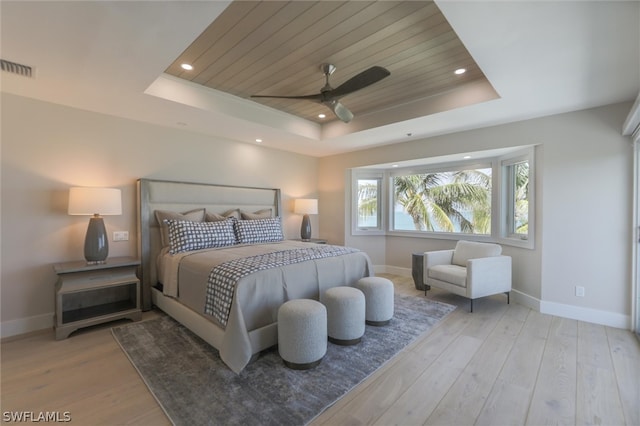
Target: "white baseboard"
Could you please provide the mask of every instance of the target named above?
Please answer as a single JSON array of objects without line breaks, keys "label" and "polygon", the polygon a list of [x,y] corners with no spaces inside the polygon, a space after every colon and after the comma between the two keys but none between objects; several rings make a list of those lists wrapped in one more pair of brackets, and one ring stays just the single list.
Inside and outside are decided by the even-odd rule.
[{"label": "white baseboard", "polygon": [[5,338],[51,328],[54,326],[54,313],[50,313],[31,317],[7,321],[0,323],[0,338]]},{"label": "white baseboard", "polygon": [[605,311],[546,301],[540,301],[540,312],[546,314],[588,322],[623,329],[631,329],[631,316],[607,311]]},{"label": "white baseboard", "polygon": [[519,304],[527,307],[535,311],[540,312],[540,307],[541,301],[538,299],[525,293],[518,290],[513,289],[510,293],[511,300]]},{"label": "white baseboard", "polygon": [[377,273],[387,273],[405,277],[412,277],[412,272],[410,268],[404,268],[386,265],[376,265],[373,270]]},{"label": "white baseboard", "polygon": [[[521,291],[515,289],[511,291],[511,301],[527,307],[535,311],[560,317],[574,319],[587,322],[624,329],[631,329],[631,317],[627,315],[581,307],[540,300]],[[404,268],[386,265],[376,265],[373,270],[377,273],[388,273],[406,277],[411,277],[411,268]]]}]

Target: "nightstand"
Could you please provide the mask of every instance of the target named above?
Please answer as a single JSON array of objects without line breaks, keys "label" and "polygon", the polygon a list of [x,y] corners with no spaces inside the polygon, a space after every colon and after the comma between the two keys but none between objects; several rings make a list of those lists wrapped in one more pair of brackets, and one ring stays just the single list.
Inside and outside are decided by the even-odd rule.
[{"label": "nightstand", "polygon": [[67,262],[54,265],[54,269],[58,276],[56,287],[55,334],[57,340],[64,339],[77,329],[119,319],[127,318],[137,322],[142,317],[140,305],[140,281],[135,273],[141,261],[132,257],[117,257],[107,259],[107,263],[87,265],[86,261]]},{"label": "nightstand", "polygon": [[312,238],[308,240],[297,239],[294,241],[299,241],[317,244],[327,244],[327,240],[315,238]]}]

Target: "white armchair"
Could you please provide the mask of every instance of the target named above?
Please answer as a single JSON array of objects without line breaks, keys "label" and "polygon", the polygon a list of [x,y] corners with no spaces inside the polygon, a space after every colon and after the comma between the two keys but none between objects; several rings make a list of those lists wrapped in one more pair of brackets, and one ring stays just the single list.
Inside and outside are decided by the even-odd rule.
[{"label": "white armchair", "polygon": [[473,299],[501,293],[507,294],[507,303],[509,303],[509,293],[512,287],[511,257],[501,255],[502,249],[500,245],[496,244],[465,241],[457,241],[455,249],[426,252],[424,254],[424,281],[426,285],[443,289],[470,299],[470,312],[473,312]]}]

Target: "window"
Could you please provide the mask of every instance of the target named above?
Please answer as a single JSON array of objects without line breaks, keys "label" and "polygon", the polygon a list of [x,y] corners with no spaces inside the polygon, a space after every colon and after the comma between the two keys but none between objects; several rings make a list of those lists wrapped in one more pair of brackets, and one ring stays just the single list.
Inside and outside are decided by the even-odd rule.
[{"label": "window", "polygon": [[416,160],[412,160],[409,166],[375,170],[370,168],[354,169],[352,175],[352,231],[354,235],[383,234],[418,237],[495,241],[505,244],[533,249],[534,243],[534,147],[527,147],[516,150],[510,149],[506,156],[504,150],[490,152],[482,159],[453,163],[438,163],[436,158],[426,159],[423,165],[416,166]]},{"label": "window", "polygon": [[505,170],[507,178],[506,186],[507,192],[506,196],[507,200],[507,236],[521,236],[526,237],[528,233],[529,190],[529,164],[526,160],[505,166]]},{"label": "window", "polygon": [[393,230],[408,231],[491,235],[492,172],[491,164],[484,167],[452,169],[441,171],[394,175],[392,179],[393,189]]},{"label": "window", "polygon": [[502,185],[502,196],[501,200],[503,204],[501,219],[501,230],[500,241],[507,244],[533,248],[534,216],[534,152],[531,148],[527,153],[501,159]]},{"label": "window", "polygon": [[382,220],[382,172],[368,172],[366,173],[358,173],[354,180],[353,193],[356,195],[353,198],[354,204],[352,207],[354,214],[353,220],[355,233],[371,233],[371,231],[383,231]]}]

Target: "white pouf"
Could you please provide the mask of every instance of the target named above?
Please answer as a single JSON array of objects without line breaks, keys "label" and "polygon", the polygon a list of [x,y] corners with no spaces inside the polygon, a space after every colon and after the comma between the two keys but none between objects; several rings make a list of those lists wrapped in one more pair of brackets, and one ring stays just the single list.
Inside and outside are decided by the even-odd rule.
[{"label": "white pouf", "polygon": [[279,353],[286,366],[293,369],[309,369],[318,365],[326,353],[327,347],[327,312],[325,306],[320,302],[309,299],[298,299],[285,302],[278,310],[278,347]]},{"label": "white pouf", "polygon": [[365,297],[363,292],[353,287],[340,286],[328,289],[324,294],[322,301],[326,307],[327,311],[328,333],[328,338],[330,342],[341,345],[353,345],[359,343],[365,331]]},{"label": "white pouf", "polygon": [[389,323],[394,313],[394,287],[391,281],[382,277],[364,277],[356,282],[355,287],[359,289],[364,293],[366,302],[366,324],[377,326],[385,325]]}]

